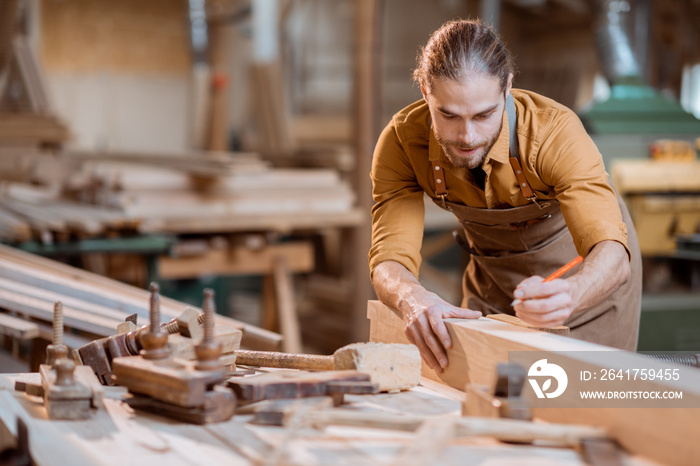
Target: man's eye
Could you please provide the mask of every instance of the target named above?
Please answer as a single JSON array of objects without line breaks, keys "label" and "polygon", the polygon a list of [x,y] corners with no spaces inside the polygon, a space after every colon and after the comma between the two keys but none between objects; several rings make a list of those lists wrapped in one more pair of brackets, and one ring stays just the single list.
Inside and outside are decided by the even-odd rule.
[{"label": "man's eye", "polygon": [[443,112],[442,117],[448,120],[452,120],[453,119],[457,117],[454,115],[448,114],[444,114]]},{"label": "man's eye", "polygon": [[491,117],[494,113],[490,113],[488,114],[478,115],[473,119],[478,120],[485,120]]}]

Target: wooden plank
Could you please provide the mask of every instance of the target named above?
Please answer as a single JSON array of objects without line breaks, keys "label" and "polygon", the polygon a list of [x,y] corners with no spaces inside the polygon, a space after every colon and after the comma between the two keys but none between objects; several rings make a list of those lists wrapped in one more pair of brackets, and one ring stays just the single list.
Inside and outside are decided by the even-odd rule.
[{"label": "wooden plank", "polygon": [[700,224],[700,199],[697,194],[655,195],[634,194],[626,196],[625,201],[629,208],[637,233],[641,251],[643,255],[664,254],[673,254],[676,249],[676,236],[683,234],[693,234],[697,232]]},{"label": "wooden plank", "polygon": [[[0,290],[10,291],[16,294],[34,298],[45,301],[53,305],[56,301],[60,301],[66,306],[87,313],[113,320],[115,323],[112,329],[116,330],[116,324],[123,322],[123,312],[110,307],[104,306],[91,302],[81,300],[68,295],[45,290],[40,287],[31,286],[20,282],[0,278]],[[49,315],[42,319],[50,322],[53,318],[53,310]]]},{"label": "wooden plank", "polygon": [[[85,301],[92,302],[123,311],[127,314],[137,313],[142,319],[149,319],[146,310],[149,299],[149,292],[93,273],[36,255],[24,252],[4,245],[0,245],[0,276],[34,286],[38,286],[48,290],[72,296]],[[166,297],[161,297],[161,313],[170,318],[178,316],[188,305]]]},{"label": "wooden plank", "polygon": [[251,66],[251,82],[256,103],[255,114],[258,132],[258,142],[261,152],[277,155],[288,155],[293,153],[296,148],[296,142],[292,136],[292,131],[289,122],[290,118],[284,93],[285,86],[282,81],[281,66],[277,61],[268,63],[256,63]]},{"label": "wooden plank", "polygon": [[3,257],[0,261],[0,277],[10,281],[21,283],[59,295],[69,295],[86,302],[121,311],[127,314],[137,313],[142,320],[148,320],[147,310],[148,296],[138,299],[128,294],[119,294],[119,289],[110,289],[101,285],[100,281],[85,281],[84,277],[88,272],[74,273],[70,271],[66,274],[41,270],[30,263],[25,265],[20,262],[10,261]]},{"label": "wooden plank", "polygon": [[70,135],[65,125],[56,118],[51,116],[40,115],[36,115],[28,113],[0,113],[0,140],[7,144],[15,144],[20,145],[30,143],[38,143],[42,142],[59,144],[70,139]]},{"label": "wooden plank", "polygon": [[0,207],[0,237],[7,240],[20,242],[29,240],[32,236],[31,228],[29,224],[14,213],[4,208]]},{"label": "wooden plank", "polygon": [[32,339],[39,336],[39,329],[38,325],[21,318],[4,313],[0,313],[0,335],[4,335],[21,340]]},{"label": "wooden plank", "polygon": [[[576,367],[585,364],[593,368],[634,368],[671,369],[679,367],[664,363],[637,354],[557,335],[529,330],[491,319],[445,319],[454,346],[448,351],[449,367],[440,375],[423,365],[423,375],[463,390],[467,383],[488,384],[494,380],[497,362],[508,362],[510,351],[537,351],[566,352],[566,358]],[[692,465],[700,454],[700,422],[694,409],[600,408],[557,407],[557,408],[533,408],[533,416],[546,421],[603,426],[624,447],[634,454],[641,454],[666,464]],[[369,301],[368,316],[371,322],[370,341],[408,343],[403,331],[403,321],[396,312],[377,301]],[[690,370],[679,382],[651,382],[644,385],[654,391],[663,389],[682,390],[684,402],[700,404],[700,374]],[[603,357],[600,352],[608,352],[612,357]]]},{"label": "wooden plank", "polygon": [[611,176],[613,183],[620,194],[658,192],[700,192],[700,162],[696,161],[690,162],[667,162],[641,159],[629,160],[620,159],[612,161],[611,168]]},{"label": "wooden plank", "polygon": [[174,279],[191,278],[210,275],[236,275],[245,274],[252,275],[272,273],[276,258],[284,258],[289,272],[296,273],[311,272],[314,267],[313,245],[309,242],[290,242],[278,244],[269,245],[259,250],[253,250],[245,246],[234,246],[228,249],[210,250],[204,254],[192,257],[172,257],[163,255],[158,258],[158,269],[160,277],[164,279]]},{"label": "wooden plank", "polygon": [[330,143],[339,143],[350,144],[352,136],[352,128],[350,119],[344,115],[320,115],[296,115],[291,122],[293,137],[301,143],[317,143],[321,142]]},{"label": "wooden plank", "polygon": [[32,227],[38,230],[42,230],[65,231],[66,227],[66,222],[53,211],[45,208],[45,204],[41,206],[34,203],[13,199],[1,199],[0,204],[3,208],[9,210],[20,218],[24,218],[28,220]]},{"label": "wooden plank", "polygon": [[273,267],[272,274],[274,278],[276,305],[279,318],[280,329],[284,339],[282,343],[283,351],[291,353],[302,353],[301,333],[298,316],[296,310],[296,302],[292,280],[285,256],[278,256],[273,259]]},{"label": "wooden plank", "polygon": [[15,64],[20,75],[27,96],[31,104],[31,110],[35,113],[41,115],[46,115],[51,114],[51,107],[47,93],[47,89],[43,74],[33,49],[29,44],[26,35],[16,33],[12,41],[14,50]]},{"label": "wooden plank", "polygon": [[49,203],[48,207],[57,214],[64,218],[70,228],[79,229],[92,234],[102,233],[106,227],[118,229],[129,229],[136,228],[140,222],[138,219],[133,219],[129,218],[119,209],[114,209],[104,206],[96,206],[78,203],[73,203],[66,201],[54,201]]},{"label": "wooden plank", "polygon": [[[23,252],[0,244],[0,277],[38,287],[110,308],[123,313],[122,318],[136,312],[142,322],[148,321],[148,312],[149,292],[123,283],[41,257]],[[240,321],[219,315],[216,315],[216,320],[243,330],[242,346],[250,349],[271,350],[279,350],[282,338],[280,335]],[[163,296],[161,296],[161,314],[163,319],[167,320],[177,317],[188,307],[194,307]],[[113,334],[115,326],[111,326],[109,333],[97,333],[104,337]]]},{"label": "wooden plank", "polygon": [[344,213],[353,209],[354,195],[347,185],[341,184],[332,188],[319,188],[312,186],[301,189],[274,189],[237,194],[211,192],[203,193],[189,191],[185,192],[167,190],[133,193],[115,194],[109,202],[109,206],[121,208],[124,213],[130,217],[153,218],[206,218],[218,216],[231,216],[236,219],[247,216],[278,215],[294,215],[312,212],[317,214]]},{"label": "wooden plank", "polygon": [[129,152],[65,151],[61,153],[61,157],[69,161],[74,160],[95,162],[89,165],[91,169],[97,168],[96,162],[111,162],[104,167],[127,163],[139,166],[146,166],[150,165],[207,176],[219,177],[238,172],[255,172],[263,170],[267,167],[257,154],[251,153],[217,152],[195,151],[185,153]]},{"label": "wooden plank", "polygon": [[[35,298],[6,290],[0,288],[0,307],[6,309],[28,315],[43,320],[48,320],[53,314],[53,302]],[[64,306],[64,322],[66,327],[72,328],[104,336],[114,333],[116,326],[115,320]]]},{"label": "wooden plank", "polygon": [[[384,125],[381,120],[382,108],[381,68],[383,60],[381,42],[383,36],[384,14],[383,2],[375,0],[359,0],[354,3],[354,76],[353,99],[355,103],[353,115],[353,132],[355,136],[356,162],[353,187],[358,196],[357,206],[362,212],[369,213],[373,202],[371,194],[372,188],[370,179],[367,175],[371,170],[372,156],[375,144]],[[367,325],[364,309],[366,300],[374,296],[368,271],[366,255],[371,246],[371,225],[369,216],[364,216],[351,235],[351,264],[353,289],[351,307],[350,339],[357,342],[367,337]]]},{"label": "wooden plank", "polygon": [[309,229],[318,229],[320,225],[328,228],[347,227],[354,227],[366,221],[367,212],[354,208],[346,212],[338,213],[331,212],[319,213],[300,212],[293,214],[228,216],[210,217],[176,218],[144,218],[138,228],[141,233],[196,233],[258,231],[274,231],[286,233],[296,230]]}]

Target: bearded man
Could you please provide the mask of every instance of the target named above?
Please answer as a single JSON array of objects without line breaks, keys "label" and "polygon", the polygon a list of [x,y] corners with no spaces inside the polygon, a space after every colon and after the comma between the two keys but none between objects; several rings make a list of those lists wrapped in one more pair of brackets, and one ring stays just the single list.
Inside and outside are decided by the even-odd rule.
[{"label": "bearded man", "polygon": [[[601,155],[572,110],[532,91],[512,89],[514,67],[511,55],[493,30],[477,21],[450,21],[434,32],[420,54],[414,76],[424,98],[398,112],[381,134],[375,150],[371,174],[374,196],[372,238],[369,260],[372,283],[381,302],[403,313],[407,338],[418,346],[426,363],[440,373],[448,364],[446,349],[452,345],[443,318],[476,318],[484,314],[511,313],[528,323],[543,327],[567,325],[572,337],[629,350],[636,350],[641,304],[641,260],[636,235],[626,207],[609,182]],[[460,307],[453,306],[423,287],[418,280],[424,216],[424,192],[441,207],[452,212],[461,223],[470,258],[463,279],[463,300]],[[545,282],[543,278],[578,256],[585,260],[564,278]]]}]

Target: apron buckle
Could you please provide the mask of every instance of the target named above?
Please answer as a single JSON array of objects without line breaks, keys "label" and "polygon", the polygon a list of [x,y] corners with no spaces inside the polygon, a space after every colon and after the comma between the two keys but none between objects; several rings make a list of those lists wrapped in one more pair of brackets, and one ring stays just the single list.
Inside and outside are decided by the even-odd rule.
[{"label": "apron buckle", "polygon": [[443,193],[445,194],[437,194],[437,195],[441,200],[442,204],[442,208],[448,210],[448,208],[446,204],[446,200],[445,199],[447,195],[447,193]]},{"label": "apron buckle", "polygon": [[529,197],[527,197],[527,199],[535,204],[539,209],[543,209],[549,207],[550,203],[548,202],[544,202],[540,203],[535,195],[533,193],[533,196]]}]

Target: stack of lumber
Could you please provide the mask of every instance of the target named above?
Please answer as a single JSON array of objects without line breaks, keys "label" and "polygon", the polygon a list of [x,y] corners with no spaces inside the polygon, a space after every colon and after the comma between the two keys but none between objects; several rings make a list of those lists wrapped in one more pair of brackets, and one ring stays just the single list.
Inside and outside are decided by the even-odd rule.
[{"label": "stack of lumber", "polygon": [[108,152],[64,151],[57,155],[67,161],[81,161],[83,166],[89,172],[93,167],[92,163],[98,167],[102,164],[132,165],[138,167],[157,167],[196,175],[216,177],[223,176],[243,171],[247,172],[264,170],[266,166],[255,153],[198,152],[178,153],[163,153],[151,152],[147,153],[127,152]]},{"label": "stack of lumber", "polygon": [[[136,312],[140,323],[147,323],[149,318],[148,312],[149,292],[126,284],[5,246],[0,246],[0,308],[36,325],[40,332],[50,335],[54,301],[62,301],[64,309],[64,322],[66,327],[84,336],[88,339],[116,334],[117,325]],[[217,322],[240,329],[243,333],[242,346],[250,348],[272,350],[278,349],[281,341],[280,335],[217,314]],[[180,315],[188,305],[165,297],[161,297],[161,318],[166,322]]]},{"label": "stack of lumber", "polygon": [[36,240],[49,244],[74,238],[82,238],[108,235],[112,232],[118,232],[126,230],[132,231],[138,227],[139,219],[130,219],[117,209],[111,209],[64,199],[54,190],[17,182],[0,182],[0,240],[7,242],[21,242]]},{"label": "stack of lumber", "polygon": [[349,187],[340,181],[339,175],[332,170],[274,169],[262,166],[247,167],[230,174],[223,173],[216,177],[195,179],[188,173],[168,168],[160,168],[155,166],[137,167],[128,163],[91,163],[89,167],[94,185],[94,199],[101,204],[120,209],[130,217],[149,219],[155,217],[200,217],[226,215],[278,215],[313,212],[318,213],[345,212],[352,207],[353,197]]},{"label": "stack of lumber", "polygon": [[334,169],[272,168],[255,154],[242,153],[205,152],[188,154],[63,152],[50,154],[30,150],[0,149],[0,180],[5,180],[0,194],[0,240],[21,242],[34,238],[47,242],[53,237],[104,235],[119,229],[149,233],[158,232],[178,233],[228,231],[246,229],[268,229],[283,220],[287,226],[316,227],[329,223],[356,222],[358,214],[353,209],[354,193]]}]

